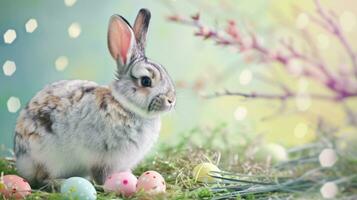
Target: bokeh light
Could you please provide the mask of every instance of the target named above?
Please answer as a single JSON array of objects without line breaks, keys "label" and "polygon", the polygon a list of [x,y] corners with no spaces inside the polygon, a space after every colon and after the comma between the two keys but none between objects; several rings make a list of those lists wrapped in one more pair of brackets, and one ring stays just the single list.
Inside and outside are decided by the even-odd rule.
[{"label": "bokeh light", "polygon": [[68,33],[70,37],[71,38],[76,38],[80,36],[81,32],[81,27],[79,23],[75,22],[71,24],[68,29]]},{"label": "bokeh light", "polygon": [[235,111],[234,113],[234,117],[237,121],[241,121],[245,119],[248,113],[248,112],[246,108],[247,107],[239,106]]},{"label": "bokeh light", "polygon": [[298,89],[299,93],[304,93],[308,91],[309,86],[309,82],[304,78],[300,78],[298,82]]},{"label": "bokeh light", "polygon": [[305,13],[300,13],[297,18],[296,21],[296,27],[299,29],[304,29],[308,26],[309,22],[309,18],[307,14]]},{"label": "bokeh light", "polygon": [[241,85],[248,85],[252,80],[253,76],[251,70],[247,69],[245,69],[240,73],[239,80]]},{"label": "bokeh light", "polygon": [[4,75],[8,76],[12,76],[15,73],[16,69],[16,65],[14,61],[7,60],[3,65],[3,71]]},{"label": "bokeh light", "polygon": [[300,111],[307,111],[310,107],[312,103],[311,100],[311,98],[308,92],[309,84],[309,83],[306,79],[302,78],[300,78],[298,82],[298,93],[295,99],[297,109]]},{"label": "bokeh light", "polygon": [[69,63],[69,61],[67,57],[65,56],[61,56],[57,58],[55,62],[55,67],[57,71],[62,71],[66,69]]},{"label": "bokeh light", "polygon": [[288,64],[288,69],[291,74],[295,76],[297,76],[301,75],[303,69],[302,64],[301,62],[295,59],[296,60],[291,60]]},{"label": "bokeh light", "polygon": [[337,155],[334,149],[326,148],[327,149],[323,149],[321,153],[319,155],[319,161],[321,166],[324,167],[332,167],[337,161]]},{"label": "bokeh light", "polygon": [[344,11],[340,16],[339,21],[343,30],[347,32],[351,32],[355,26],[356,24],[356,15],[353,13],[349,11]]},{"label": "bokeh light", "polygon": [[12,29],[8,29],[4,34],[3,39],[4,37],[4,41],[6,44],[10,44],[13,43],[17,36],[16,31]]},{"label": "bokeh light", "polygon": [[17,97],[13,97],[13,96],[9,98],[7,102],[7,107],[9,112],[11,113],[15,113],[19,110],[21,106],[20,99]]},{"label": "bokeh light", "polygon": [[294,136],[297,138],[303,138],[307,135],[308,131],[308,127],[306,123],[298,123],[295,127],[294,132]]},{"label": "bokeh light", "polygon": [[323,198],[328,199],[336,198],[334,197],[336,196],[338,192],[338,188],[336,184],[333,182],[327,182],[320,188],[320,192],[323,197]]},{"label": "bokeh light", "polygon": [[33,19],[29,19],[26,23],[25,26],[26,32],[31,33],[35,31],[37,29],[38,25],[37,20],[32,18]]},{"label": "bokeh light", "polygon": [[64,4],[68,7],[72,7],[77,1],[78,0],[64,0]]},{"label": "bokeh light", "polygon": [[318,47],[323,50],[323,49],[327,49],[328,48],[330,44],[330,40],[328,36],[325,34],[320,33],[320,34],[317,35],[317,37]]},{"label": "bokeh light", "polygon": [[296,101],[296,106],[299,111],[307,111],[310,107],[312,103],[311,98],[308,94],[298,94],[295,99]]}]

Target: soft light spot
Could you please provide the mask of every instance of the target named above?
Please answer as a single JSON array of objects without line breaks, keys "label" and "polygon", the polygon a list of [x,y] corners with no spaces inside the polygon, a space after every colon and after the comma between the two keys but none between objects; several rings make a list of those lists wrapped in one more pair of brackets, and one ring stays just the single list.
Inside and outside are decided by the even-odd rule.
[{"label": "soft light spot", "polygon": [[68,29],[68,33],[71,39],[72,38],[76,38],[80,36],[81,32],[81,28],[79,23],[75,22],[71,24]]},{"label": "soft light spot", "polygon": [[251,70],[246,69],[244,70],[240,73],[239,80],[241,85],[246,85],[250,83],[252,79],[252,74]]},{"label": "soft light spot", "polygon": [[3,71],[4,75],[8,76],[12,76],[13,74],[16,70],[16,66],[15,62],[8,60],[6,61],[5,62],[3,66]]},{"label": "soft light spot", "polygon": [[326,148],[320,153],[319,157],[319,161],[322,167],[331,167],[336,163],[337,159],[337,155],[334,149]]},{"label": "soft light spot", "polygon": [[15,97],[14,98],[13,96],[9,98],[7,102],[7,107],[9,112],[14,113],[15,113],[20,109],[21,105],[19,98]]},{"label": "soft light spot", "polygon": [[64,0],[64,4],[68,7],[72,7],[77,1],[78,0]]},{"label": "soft light spot", "polygon": [[25,26],[26,32],[31,33],[35,31],[37,29],[38,25],[37,20],[32,18],[33,19],[29,19],[26,23]]},{"label": "soft light spot", "polygon": [[56,70],[61,71],[65,70],[67,67],[69,63],[68,58],[65,56],[61,56],[57,58],[55,62],[55,64]]},{"label": "soft light spot", "polygon": [[317,38],[318,46],[321,49],[325,49],[329,47],[330,41],[329,37],[325,34],[318,34]]},{"label": "soft light spot", "polygon": [[303,93],[307,91],[309,86],[309,82],[304,78],[300,78],[298,82],[298,89],[300,93]]},{"label": "soft light spot", "polygon": [[320,192],[323,197],[323,198],[327,199],[331,199],[335,197],[336,196],[338,192],[338,188],[336,184],[333,182],[327,182],[320,188]]},{"label": "soft light spot", "polygon": [[241,121],[245,119],[247,115],[248,112],[246,108],[242,106],[240,106],[235,110],[234,115],[234,116],[237,121]]},{"label": "soft light spot", "polygon": [[347,32],[351,32],[353,29],[356,23],[356,18],[355,14],[349,11],[346,11],[342,13],[339,18],[339,21],[343,30]]},{"label": "soft light spot", "polygon": [[292,60],[289,62],[287,67],[289,71],[292,75],[297,76],[301,75],[303,70],[303,67],[301,62],[295,59],[293,60]]},{"label": "soft light spot", "polygon": [[348,146],[348,145],[346,141],[340,141],[339,140],[338,145],[341,150],[346,150]]},{"label": "soft light spot", "polygon": [[242,39],[242,43],[246,44],[248,46],[252,45],[252,41],[251,37],[243,37]]},{"label": "soft light spot", "polygon": [[307,135],[308,131],[308,126],[304,123],[300,123],[296,125],[294,130],[294,134],[296,138],[303,138]]},{"label": "soft light spot", "polygon": [[266,150],[272,151],[271,152],[273,156],[273,160],[274,159],[278,161],[284,161],[288,159],[288,155],[286,149],[282,146],[278,144],[271,143],[268,147],[270,147]]},{"label": "soft light spot", "polygon": [[296,21],[296,27],[299,29],[304,29],[308,26],[309,22],[309,18],[307,14],[305,13],[301,13],[297,16]]},{"label": "soft light spot", "polygon": [[16,32],[16,31],[12,29],[8,29],[4,34],[3,36],[4,40],[4,41],[6,44],[10,44],[13,43],[13,42],[16,38],[17,37]]},{"label": "soft light spot", "polygon": [[266,44],[266,40],[262,37],[258,37],[257,35],[256,39],[259,45],[260,44],[264,46]]},{"label": "soft light spot", "polygon": [[312,103],[310,95],[308,94],[309,82],[304,78],[300,78],[298,82],[298,93],[295,99],[297,109],[300,111],[306,111],[310,108]]},{"label": "soft light spot", "polygon": [[306,111],[310,108],[312,103],[310,95],[309,95],[305,93],[300,93],[302,94],[298,94],[295,99],[297,109],[300,111]]}]

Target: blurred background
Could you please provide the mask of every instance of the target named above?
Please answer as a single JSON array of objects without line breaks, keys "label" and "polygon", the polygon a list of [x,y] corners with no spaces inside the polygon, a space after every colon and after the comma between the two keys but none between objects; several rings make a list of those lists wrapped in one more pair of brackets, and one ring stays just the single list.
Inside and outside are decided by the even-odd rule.
[{"label": "blurred background", "polygon": [[[151,10],[152,18],[149,30],[147,48],[147,56],[165,66],[176,82],[178,97],[175,111],[163,117],[163,126],[161,134],[161,142],[170,144],[174,138],[181,137],[182,133],[196,127],[215,127],[221,124],[228,124],[236,134],[234,140],[241,141],[240,135],[262,135],[266,140],[286,146],[292,146],[305,143],[314,139],[318,120],[322,118],[326,123],[355,134],[355,128],[348,123],[345,107],[357,108],[356,98],[343,103],[310,99],[303,102],[294,99],[286,101],[284,109],[280,109],[282,102],[278,100],[248,100],[233,96],[208,99],[201,96],[225,89],[245,92],[256,91],[275,92],[274,88],[256,80],[256,73],[274,67],[252,61],[248,54],[243,56],[233,50],[216,46],[213,42],[202,40],[194,36],[194,28],[170,22],[167,17],[177,14],[187,16],[200,12],[201,20],[214,27],[222,27],[226,25],[227,20],[234,20],[243,27],[253,28],[260,36],[261,42],[267,46],[274,46],[281,37],[294,37],[302,34],[297,31],[307,27],[311,32],[311,39],[328,63],[333,65],[348,64],[347,59],[341,55],[343,50],[329,35],[318,28],[314,28],[305,13],[314,11],[315,7],[312,0],[293,1],[289,0],[216,0],[212,1],[198,0],[108,0],[104,1],[88,0],[56,0],[52,1],[38,0],[0,0],[0,120],[0,143],[6,148],[12,148],[14,129],[19,112],[35,94],[47,84],[64,79],[80,79],[91,80],[101,84],[108,84],[114,79],[115,65],[107,49],[106,40],[108,20],[112,14],[119,14],[133,22],[139,9],[145,7]],[[357,44],[357,2],[350,0],[333,1],[323,0],[323,5],[334,9],[337,14],[340,24],[351,44]],[[296,90],[329,94],[329,91],[309,80],[297,78],[278,70],[274,73],[274,79],[280,80]],[[299,39],[294,42],[299,44]]]}]

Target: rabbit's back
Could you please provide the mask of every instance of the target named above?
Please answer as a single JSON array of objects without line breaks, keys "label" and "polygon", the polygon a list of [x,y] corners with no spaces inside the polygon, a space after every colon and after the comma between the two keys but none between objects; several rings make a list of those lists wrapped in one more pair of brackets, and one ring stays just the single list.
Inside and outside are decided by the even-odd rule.
[{"label": "rabbit's back", "polygon": [[[69,81],[65,80],[50,84],[36,94],[29,102],[25,108],[20,113],[15,131],[17,136],[18,135],[26,138],[32,136],[37,137],[42,137],[49,135],[60,134],[70,127],[72,125],[66,123],[72,115],[78,115],[79,118],[82,112],[84,115],[84,109],[89,106],[84,106],[81,104],[91,102],[89,94],[95,90],[98,86],[96,83],[88,81],[71,80]],[[20,153],[21,153],[21,150],[15,148],[15,153]],[[68,125],[65,127],[60,127],[63,125]]]},{"label": "rabbit's back", "polygon": [[[114,99],[109,88],[97,84],[89,81],[73,80],[69,81],[60,81],[47,86],[34,97],[20,114],[15,131],[15,153],[18,160],[17,164],[21,173],[26,177],[30,177],[34,175],[25,173],[33,171],[30,167],[38,168],[45,167],[50,177],[60,177],[87,174],[93,167],[102,164],[123,170],[132,168],[144,155],[156,139],[159,131],[159,120],[141,120],[125,110],[118,101]],[[34,166],[30,165],[28,159],[20,159],[29,157]]]}]

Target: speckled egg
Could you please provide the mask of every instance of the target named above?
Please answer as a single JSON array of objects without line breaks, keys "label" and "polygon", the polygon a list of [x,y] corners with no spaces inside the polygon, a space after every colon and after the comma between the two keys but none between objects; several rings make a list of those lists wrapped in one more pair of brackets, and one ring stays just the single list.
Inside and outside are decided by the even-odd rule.
[{"label": "speckled egg", "polygon": [[158,172],[154,171],[146,171],[148,172],[144,172],[138,179],[137,187],[137,191],[143,191],[150,194],[155,194],[164,193],[166,190],[166,184],[164,178]]},{"label": "speckled egg", "polygon": [[7,175],[3,176],[0,182],[0,192],[5,198],[14,199],[22,199],[26,197],[27,195],[31,194],[31,188],[28,182],[24,179],[16,175]]},{"label": "speckled egg", "polygon": [[79,177],[72,177],[68,179],[67,179],[62,183],[61,188],[61,193],[69,199],[88,200],[95,200],[97,196],[97,193],[93,185],[87,180],[83,178]]},{"label": "speckled egg", "polygon": [[134,194],[136,190],[137,178],[130,172],[121,172],[119,173],[115,173],[110,175],[106,180],[103,187],[106,192],[114,192],[117,194],[121,194],[126,197],[130,196]]},{"label": "speckled egg", "polygon": [[193,177],[195,181],[204,182],[214,182],[218,180],[214,178],[209,175],[211,171],[212,172],[219,172],[220,170],[217,166],[211,163],[202,163],[198,165],[193,169]]}]

